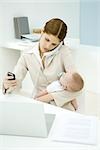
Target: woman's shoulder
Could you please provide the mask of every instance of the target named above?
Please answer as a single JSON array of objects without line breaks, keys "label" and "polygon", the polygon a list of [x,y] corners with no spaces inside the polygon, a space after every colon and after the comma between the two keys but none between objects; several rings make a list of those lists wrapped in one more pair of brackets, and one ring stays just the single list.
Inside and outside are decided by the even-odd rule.
[{"label": "woman's shoulder", "polygon": [[61,50],[60,52],[62,52],[60,53],[64,55],[65,54],[71,54],[72,50],[71,48],[66,45],[62,45]]},{"label": "woman's shoulder", "polygon": [[22,52],[21,57],[19,58],[26,60],[31,59],[33,55],[33,52],[29,50],[30,51],[26,51]]}]

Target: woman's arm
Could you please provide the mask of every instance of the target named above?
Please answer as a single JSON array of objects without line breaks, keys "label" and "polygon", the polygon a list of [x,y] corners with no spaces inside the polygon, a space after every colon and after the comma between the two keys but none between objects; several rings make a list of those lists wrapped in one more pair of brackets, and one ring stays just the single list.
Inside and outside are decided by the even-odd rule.
[{"label": "woman's arm", "polygon": [[53,100],[53,98],[51,94],[47,94],[43,96],[41,96],[36,98],[36,100],[48,103],[52,100]]},{"label": "woman's arm", "polygon": [[40,92],[34,97],[35,99],[40,97],[43,96],[47,95],[48,93],[46,89]]},{"label": "woman's arm", "polygon": [[[13,80],[8,80],[11,79],[11,76],[8,76],[6,75],[3,81],[2,90],[4,94],[7,92],[7,93],[11,93],[12,91],[20,88],[21,87],[21,83],[25,76],[27,72],[27,70],[25,60],[23,54],[19,59],[16,66],[15,67],[13,73],[14,71],[15,77],[17,79]],[[6,89],[6,92],[5,91]]]},{"label": "woman's arm", "polygon": [[53,101],[53,98],[51,94],[53,92],[60,91],[64,90],[63,89],[60,84],[58,80],[56,81],[54,81],[46,87],[48,88],[38,93],[35,97],[35,99],[39,100],[40,101],[47,102],[47,103],[51,101],[52,99]]},{"label": "woman's arm", "polygon": [[48,88],[38,93],[35,97],[35,99],[39,100],[40,101],[47,102],[47,103],[51,101],[52,99],[53,101],[53,98],[51,94],[53,92],[60,91],[64,90],[63,89],[60,84],[58,80],[56,81],[54,81],[46,87]]}]

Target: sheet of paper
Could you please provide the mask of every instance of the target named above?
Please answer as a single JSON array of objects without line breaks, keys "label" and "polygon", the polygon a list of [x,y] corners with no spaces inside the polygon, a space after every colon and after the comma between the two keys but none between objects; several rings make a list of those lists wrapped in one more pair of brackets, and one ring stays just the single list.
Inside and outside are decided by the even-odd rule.
[{"label": "sheet of paper", "polygon": [[97,144],[97,132],[98,118],[93,116],[78,115],[76,112],[76,115],[62,114],[57,116],[53,125],[53,127],[51,133],[51,139],[57,141],[70,142],[74,143],[91,144]]}]

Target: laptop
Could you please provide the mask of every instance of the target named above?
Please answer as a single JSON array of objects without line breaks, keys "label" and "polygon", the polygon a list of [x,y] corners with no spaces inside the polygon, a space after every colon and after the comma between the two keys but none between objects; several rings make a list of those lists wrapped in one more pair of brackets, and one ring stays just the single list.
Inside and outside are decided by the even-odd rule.
[{"label": "laptop", "polygon": [[21,39],[24,39],[29,40],[33,42],[35,42],[39,41],[41,34],[37,34],[35,33],[33,34],[25,34],[21,35]]},{"label": "laptop", "polygon": [[51,114],[45,114],[44,112],[44,108],[43,104],[36,103],[20,102],[14,102],[0,101],[0,134],[5,135],[14,135],[25,136],[42,137],[47,137],[51,128],[53,121],[54,121],[55,115]]},{"label": "laptop", "polygon": [[27,39],[33,42],[39,41],[41,34],[37,34],[35,33],[31,34],[30,32],[29,25],[28,17],[26,16],[22,16],[24,17],[14,17],[13,19],[14,23],[15,37],[18,39],[26,39],[27,41]]}]

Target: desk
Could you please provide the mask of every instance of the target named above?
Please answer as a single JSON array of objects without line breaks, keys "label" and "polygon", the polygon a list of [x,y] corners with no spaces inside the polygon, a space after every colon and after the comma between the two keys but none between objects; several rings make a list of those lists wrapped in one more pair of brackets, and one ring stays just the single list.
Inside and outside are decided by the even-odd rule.
[{"label": "desk", "polygon": [[23,40],[19,39],[14,39],[14,40],[6,42],[5,41],[5,45],[4,43],[1,47],[5,48],[10,49],[21,51],[24,51],[28,49],[28,50],[32,47],[34,47],[32,46],[36,43],[34,42],[32,42],[28,40],[24,40],[23,38]]},{"label": "desk", "polygon": [[[21,51],[23,51],[27,49],[29,50],[35,43],[36,42],[31,42],[30,40],[26,39],[12,39],[12,40],[4,42],[4,43],[0,45],[0,47],[7,48],[7,49],[11,49]],[[65,44],[72,48],[77,49],[79,46],[79,39],[77,39],[65,38]]]},{"label": "desk", "polygon": [[[0,146],[1,150],[10,150],[8,149],[18,150],[22,149],[27,150],[34,149],[35,147],[35,150],[40,150],[42,149],[47,150],[51,149],[56,150],[67,150],[65,149],[72,150],[99,150],[100,148],[100,127],[99,125],[98,138],[98,145],[93,146],[91,145],[76,144],[72,143],[62,142],[55,142],[50,140],[48,136],[48,138],[41,138],[29,137],[13,136],[4,135],[0,135]],[[32,99],[24,97],[24,96],[17,95],[13,94],[9,95],[5,95],[5,96],[0,93],[0,99],[4,98],[2,99],[9,101],[26,101],[24,102],[32,101]],[[75,112],[71,112],[67,110],[65,110],[61,108],[56,107],[49,104],[44,103],[44,106],[45,112],[58,114],[59,113],[66,111],[70,114],[70,113],[74,113]],[[40,103],[42,102],[33,101],[36,103]],[[100,120],[99,123],[100,125]]]}]

